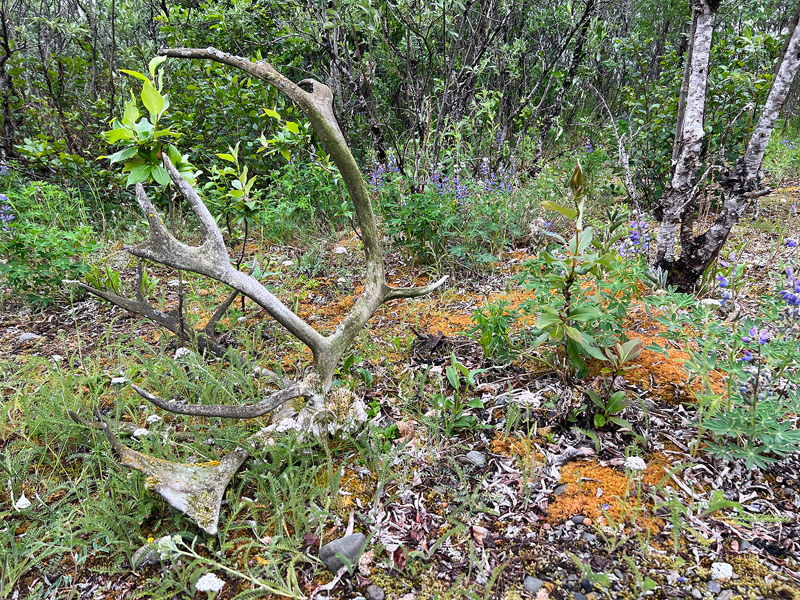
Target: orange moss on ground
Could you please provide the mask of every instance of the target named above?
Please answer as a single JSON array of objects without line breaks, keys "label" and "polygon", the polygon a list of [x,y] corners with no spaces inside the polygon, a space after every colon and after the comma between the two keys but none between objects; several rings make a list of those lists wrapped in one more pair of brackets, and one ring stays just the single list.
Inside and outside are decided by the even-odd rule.
[{"label": "orange moss on ground", "polygon": [[[656,345],[665,348],[667,355],[644,348],[639,356],[628,364],[631,368],[624,374],[627,380],[663,399],[670,401],[679,401],[684,394],[692,396],[691,392],[700,392],[703,384],[700,380],[694,380],[689,385],[689,374],[683,365],[691,358],[687,352],[671,347],[670,341],[661,336],[667,329],[648,313],[643,306],[635,306],[629,313],[628,326],[636,324],[624,333],[629,339],[640,338],[644,346]],[[727,388],[724,375],[713,370],[709,375],[709,385],[715,394],[725,394]]]},{"label": "orange moss on ground", "polygon": [[547,442],[539,436],[534,436],[530,438],[512,435],[507,436],[499,432],[491,442],[491,448],[493,453],[507,456],[512,456],[527,460],[534,460],[539,463],[545,462],[545,455],[537,448],[537,444],[541,445]]},{"label": "orange moss on ground", "polygon": [[663,523],[660,519],[649,516],[645,507],[641,506],[637,496],[639,481],[630,480],[622,473],[610,467],[605,467],[593,462],[573,462],[562,467],[560,483],[568,486],[565,493],[555,498],[548,508],[549,519],[554,522],[563,521],[577,515],[588,517],[600,525],[623,522],[632,523],[645,527],[654,533],[661,530]]}]

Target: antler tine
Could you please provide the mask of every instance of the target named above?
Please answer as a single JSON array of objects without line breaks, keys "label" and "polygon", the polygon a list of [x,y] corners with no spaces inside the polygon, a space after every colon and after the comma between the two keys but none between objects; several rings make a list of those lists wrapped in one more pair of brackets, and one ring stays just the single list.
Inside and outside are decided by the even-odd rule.
[{"label": "antler tine", "polygon": [[389,289],[384,298],[384,302],[404,298],[415,298],[430,294],[444,284],[449,278],[449,276],[445,276],[433,283],[426,286],[419,287],[389,288]]},{"label": "antler tine", "polygon": [[227,265],[229,261],[229,257],[222,234],[209,210],[194,189],[177,170],[166,153],[162,153],[162,161],[173,183],[187,202],[195,215],[203,231],[205,239],[203,246],[209,244],[220,261],[224,260]]},{"label": "antler tine", "polygon": [[256,418],[265,414],[293,399],[309,395],[311,392],[304,383],[300,382],[271,394],[263,400],[254,404],[238,406],[222,405],[187,404],[171,401],[166,401],[150,393],[136,385],[132,385],[133,389],[140,395],[154,405],[164,410],[177,414],[207,417],[218,417],[240,419]]}]

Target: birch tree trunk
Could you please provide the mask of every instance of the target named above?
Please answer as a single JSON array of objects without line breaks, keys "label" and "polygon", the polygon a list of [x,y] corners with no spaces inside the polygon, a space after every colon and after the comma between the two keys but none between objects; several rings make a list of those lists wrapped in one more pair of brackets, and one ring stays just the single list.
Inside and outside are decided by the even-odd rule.
[{"label": "birch tree trunk", "polygon": [[[702,95],[693,87],[696,82],[690,80],[686,109],[683,146],[680,150],[665,208],[664,216],[659,228],[656,266],[667,271],[669,284],[684,292],[691,292],[706,269],[719,253],[731,230],[750,204],[772,191],[761,186],[763,160],[768,142],[777,120],[786,102],[800,65],[800,6],[799,2],[788,31],[783,54],[778,64],[768,96],[755,129],[744,154],[725,175],[721,183],[726,192],[726,199],[720,212],[708,230],[696,236],[691,232],[694,216],[694,203],[697,193],[700,141],[695,138],[690,138],[687,131],[700,115],[701,124],[705,98],[705,84]],[[682,228],[680,257],[674,260],[674,247],[678,223]],[[693,63],[703,47],[696,36]],[[702,19],[698,19],[698,36],[700,31]]]},{"label": "birch tree trunk", "polygon": [[658,232],[656,262],[669,264],[673,262],[678,228],[690,205],[694,199],[704,135],[704,120],[709,58],[714,27],[713,22],[718,3],[707,0],[691,0],[694,37],[690,40],[691,56],[690,72],[680,136],[676,136],[677,154],[668,191],[663,201],[663,210]]}]

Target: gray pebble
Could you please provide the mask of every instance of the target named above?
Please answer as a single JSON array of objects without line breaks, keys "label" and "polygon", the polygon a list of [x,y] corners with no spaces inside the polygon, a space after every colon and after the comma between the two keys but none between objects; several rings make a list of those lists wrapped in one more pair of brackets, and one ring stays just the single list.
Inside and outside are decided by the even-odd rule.
[{"label": "gray pebble", "polygon": [[366,589],[366,594],[367,600],[384,600],[385,596],[384,590],[380,587],[374,584],[371,584]]},{"label": "gray pebble", "polygon": [[483,467],[486,463],[486,459],[485,455],[480,452],[474,450],[467,453],[466,456],[467,461],[478,467]]},{"label": "gray pebble", "polygon": [[710,592],[714,594],[717,594],[721,592],[721,586],[718,582],[714,581],[709,581],[706,585],[706,589]]},{"label": "gray pebble", "polygon": [[579,592],[574,592],[573,594],[574,600],[587,600],[587,597],[583,594]]},{"label": "gray pebble", "polygon": [[575,524],[580,525],[584,523],[585,517],[580,515],[578,515],[572,517],[571,521]]},{"label": "gray pebble", "polygon": [[592,542],[596,540],[596,536],[597,535],[586,532],[585,531],[582,535],[583,539],[588,542]]},{"label": "gray pebble", "polygon": [[523,587],[528,594],[534,595],[543,587],[545,582],[543,580],[530,576],[526,576],[523,583]]},{"label": "gray pebble", "polygon": [[562,484],[558,486],[554,489],[553,495],[558,496],[565,494],[568,488],[568,484]]},{"label": "gray pebble", "polygon": [[359,558],[366,544],[366,537],[361,533],[356,533],[333,541],[321,547],[319,557],[332,573],[337,573],[340,568],[346,564],[337,554],[344,556],[351,565],[356,565]]},{"label": "gray pebble", "polygon": [[19,342],[26,342],[31,340],[40,339],[42,336],[32,333],[28,332],[22,334],[19,339]]},{"label": "gray pebble", "polygon": [[495,406],[500,407],[502,407],[506,405],[508,401],[508,395],[506,394],[500,394],[502,395],[498,395],[495,399]]},{"label": "gray pebble", "polygon": [[740,544],[739,550],[740,552],[744,552],[752,546],[750,542],[746,540],[742,540]]},{"label": "gray pebble", "polygon": [[699,600],[703,598],[703,595],[701,591],[695,588],[693,588],[691,593],[693,597]]}]

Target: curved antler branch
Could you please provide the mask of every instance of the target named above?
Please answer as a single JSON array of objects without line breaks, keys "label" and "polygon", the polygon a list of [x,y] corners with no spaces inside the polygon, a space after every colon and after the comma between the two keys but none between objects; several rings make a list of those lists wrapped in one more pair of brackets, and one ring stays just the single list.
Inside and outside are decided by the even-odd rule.
[{"label": "curved antler branch", "polygon": [[164,410],[177,414],[207,417],[217,417],[241,419],[255,418],[261,416],[279,407],[292,399],[309,395],[311,391],[301,382],[273,393],[263,400],[255,404],[238,406],[224,405],[186,404],[180,402],[166,401],[135,385],[131,385],[137,393],[156,406]]},{"label": "curved antler branch", "polygon": [[415,298],[427,295],[431,293],[443,285],[449,278],[449,276],[445,276],[433,283],[426,286],[418,287],[389,288],[384,298],[384,302],[386,302],[397,299],[408,298]]},{"label": "curved antler branch", "polygon": [[[189,516],[205,531],[210,534],[216,534],[222,498],[230,480],[241,465],[250,455],[249,451],[242,447],[235,448],[219,460],[205,463],[181,464],[147,456],[126,446],[112,431],[108,423],[96,409],[95,417],[110,443],[119,457],[121,465],[141,471],[148,477],[146,487],[157,492],[173,507]],[[72,418],[81,424],[88,424],[82,419],[76,415]]]}]

